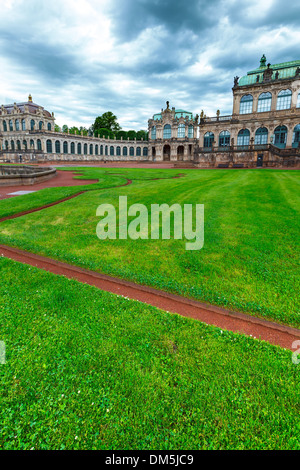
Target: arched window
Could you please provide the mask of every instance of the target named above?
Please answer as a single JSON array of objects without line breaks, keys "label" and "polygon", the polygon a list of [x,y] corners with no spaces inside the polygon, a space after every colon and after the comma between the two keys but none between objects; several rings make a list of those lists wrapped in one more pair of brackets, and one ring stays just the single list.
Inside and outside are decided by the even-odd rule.
[{"label": "arched window", "polygon": [[221,147],[225,147],[230,146],[230,135],[229,131],[222,131],[219,135],[219,146]]},{"label": "arched window", "polygon": [[264,92],[266,93],[261,93],[258,99],[257,113],[258,112],[266,112],[271,110],[272,96],[273,95],[269,92]]},{"label": "arched window", "polygon": [[21,150],[21,144],[20,140],[17,140],[17,150]]},{"label": "arched window", "polygon": [[87,155],[87,144],[84,144],[84,155]]},{"label": "arched window", "polygon": [[9,130],[12,131],[13,131],[13,121],[11,120],[9,120]]},{"label": "arched window", "polygon": [[20,123],[18,119],[15,121],[15,125],[16,131],[19,131],[20,129]]},{"label": "arched window", "polygon": [[78,143],[77,148],[77,154],[80,155],[81,155],[82,149],[81,143]]},{"label": "arched window", "polygon": [[41,151],[42,149],[41,141],[39,138],[37,141],[37,150]]},{"label": "arched window", "polygon": [[7,139],[5,142],[5,149],[8,150],[9,150],[9,145]]},{"label": "arched window", "polygon": [[25,140],[23,140],[23,146],[26,151],[27,151],[27,141]]},{"label": "arched window", "polygon": [[285,126],[277,126],[274,132],[275,137],[274,144],[274,145],[280,148],[285,148],[286,144],[287,136],[287,127]]},{"label": "arched window", "polygon": [[42,130],[43,128],[43,123],[41,120],[39,123],[39,130]]},{"label": "arched window", "polygon": [[11,142],[11,150],[15,150],[15,147],[13,139]]},{"label": "arched window", "polygon": [[164,127],[163,134],[163,138],[166,139],[170,139],[171,137],[171,126],[170,124],[166,124]]},{"label": "arched window", "polygon": [[55,143],[55,151],[56,153],[60,153],[61,152],[61,148],[60,141],[57,140]]},{"label": "arched window", "polygon": [[300,93],[298,93],[297,104],[297,108],[300,108]]},{"label": "arched window", "polygon": [[143,147],[143,156],[148,156],[148,147]]},{"label": "arched window", "polygon": [[30,141],[30,148],[33,149],[34,149],[34,141],[32,138]]},{"label": "arched window", "polygon": [[292,92],[288,89],[284,90],[282,90],[278,93],[277,104],[276,110],[279,110],[290,109],[291,105]]},{"label": "arched window", "polygon": [[30,123],[31,129],[33,132],[35,125],[35,121],[32,119]]},{"label": "arched window", "polygon": [[103,155],[103,145],[100,145],[100,155]]},{"label": "arched window", "polygon": [[207,132],[204,136],[204,147],[207,148],[211,148],[213,146],[214,138],[214,133],[210,132]]},{"label": "arched window", "polygon": [[52,142],[49,138],[46,143],[47,153],[52,153]]},{"label": "arched window", "polygon": [[155,140],[156,138],[156,126],[152,126],[151,131],[151,139]]},{"label": "arched window", "polygon": [[297,148],[300,146],[300,124],[296,125],[293,131],[293,136],[292,147]]},{"label": "arched window", "polygon": [[[185,136],[185,124],[181,124],[183,123],[179,124],[178,129],[178,138],[184,138]],[[171,127],[170,128],[171,130]],[[170,136],[171,138],[171,135]]]},{"label": "arched window", "polygon": [[110,155],[113,156],[114,156],[114,147],[112,146],[110,146]]},{"label": "arched window", "polygon": [[22,131],[25,131],[26,129],[26,124],[25,119],[22,119]]},{"label": "arched window", "polygon": [[254,144],[257,145],[263,145],[267,144],[268,140],[268,129],[264,127],[262,127],[257,129],[255,135],[255,139]]},{"label": "arched window", "polygon": [[250,141],[250,131],[247,129],[243,129],[239,131],[237,138],[237,146],[248,146]]},{"label": "arched window", "polygon": [[5,120],[3,122],[3,131],[6,132],[7,132],[7,124]]},{"label": "arched window", "polygon": [[95,155],[98,155],[99,147],[98,149],[98,144],[96,144],[95,147]]},{"label": "arched window", "polygon": [[48,123],[47,127],[48,131],[51,131],[52,127],[51,128],[51,123]]},{"label": "arched window", "polygon": [[141,156],[141,147],[137,147],[136,150],[136,156]]},{"label": "arched window", "polygon": [[105,149],[105,155],[108,156],[108,147],[106,144]]},{"label": "arched window", "polygon": [[240,114],[245,114],[252,113],[253,101],[253,97],[251,94],[247,94],[242,97],[240,103]]},{"label": "arched window", "polygon": [[65,141],[63,143],[63,153],[66,154],[68,153],[68,143],[69,142]]},{"label": "arched window", "polygon": [[134,147],[130,147],[129,154],[130,156],[134,156]]},{"label": "arched window", "polygon": [[116,155],[119,156],[121,155],[121,150],[120,146],[117,146],[116,151]]},{"label": "arched window", "polygon": [[89,154],[92,155],[93,155],[93,144],[90,144],[89,149]]},{"label": "arched window", "polygon": [[194,138],[194,127],[193,125],[189,125],[188,130],[188,138]]},{"label": "arched window", "polygon": [[71,154],[75,154],[75,143],[73,142],[71,142]]},{"label": "arched window", "polygon": [[123,156],[127,156],[128,155],[128,151],[127,147],[123,147]]}]

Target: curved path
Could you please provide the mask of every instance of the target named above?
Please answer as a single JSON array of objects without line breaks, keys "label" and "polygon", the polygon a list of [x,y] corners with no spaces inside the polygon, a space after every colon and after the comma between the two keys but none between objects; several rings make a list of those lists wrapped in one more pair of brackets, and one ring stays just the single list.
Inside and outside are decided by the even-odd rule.
[{"label": "curved path", "polygon": [[184,316],[193,318],[212,325],[229,330],[246,334],[261,339],[288,349],[292,349],[292,343],[297,340],[300,341],[300,330],[268,321],[245,314],[229,311],[223,308],[205,304],[194,300],[172,294],[149,287],[140,285],[117,278],[91,271],[75,266],[39,255],[33,254],[16,248],[0,245],[0,255],[53,273],[91,285],[106,291],[146,303],[159,308],[165,311],[179,314]]},{"label": "curved path", "polygon": [[[34,254],[15,248],[0,244],[0,255],[50,272],[83,282],[109,292],[140,301],[159,308],[165,311],[174,313],[193,318],[218,327],[252,336],[276,345],[293,350],[293,342],[300,339],[300,330],[245,314],[231,311],[221,308],[152,288],[84,269],[39,255]],[[65,198],[43,206],[2,218],[0,222],[15,218],[53,206],[84,193],[89,190],[84,190]],[[114,187],[121,187],[131,184],[132,180],[125,177],[126,183]],[[171,178],[177,178],[185,175],[180,174]],[[72,180],[76,181],[82,181],[86,184],[85,180]],[[107,188],[94,188],[100,190]]]}]

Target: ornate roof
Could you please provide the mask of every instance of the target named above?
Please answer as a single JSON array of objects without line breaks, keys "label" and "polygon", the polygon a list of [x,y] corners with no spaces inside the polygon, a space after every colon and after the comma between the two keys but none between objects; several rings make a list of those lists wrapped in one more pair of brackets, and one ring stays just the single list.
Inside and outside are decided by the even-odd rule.
[{"label": "ornate roof", "polygon": [[[174,117],[179,119],[181,117],[185,118],[186,117],[190,118],[188,119],[193,119],[193,114],[190,112],[186,111],[182,109],[175,109],[175,115]],[[153,120],[160,120],[162,117],[162,113],[158,113],[153,115]]]},{"label": "ornate roof", "polygon": [[26,112],[25,107],[26,107],[29,113],[32,114],[38,114],[38,111],[43,113],[42,114],[46,117],[52,117],[51,113],[47,111],[41,106],[33,102],[32,98],[30,94],[27,102],[16,103],[12,104],[4,105],[4,106],[0,108],[0,114],[2,114],[1,108],[5,110],[5,113],[9,114],[13,114],[15,108],[19,109],[21,113],[25,113]]},{"label": "ornate roof", "polygon": [[[275,76],[278,71],[278,79],[291,78],[295,76],[297,68],[300,67],[300,60],[294,60],[296,61],[291,61],[272,65],[268,64],[273,71],[272,78],[273,79],[277,78]],[[256,83],[261,83],[263,80],[263,73],[268,67],[266,63],[266,59],[264,54],[260,62],[260,67],[248,72],[247,75],[240,78],[238,84],[239,86],[250,85]],[[260,78],[257,81],[257,76]]]}]

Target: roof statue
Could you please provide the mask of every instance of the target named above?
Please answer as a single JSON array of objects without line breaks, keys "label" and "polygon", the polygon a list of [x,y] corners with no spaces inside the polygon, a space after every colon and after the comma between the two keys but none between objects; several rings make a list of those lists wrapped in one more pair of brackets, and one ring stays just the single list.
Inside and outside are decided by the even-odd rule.
[{"label": "roof statue", "polygon": [[263,55],[260,60],[260,67],[265,67],[266,65],[266,57],[263,53]]}]

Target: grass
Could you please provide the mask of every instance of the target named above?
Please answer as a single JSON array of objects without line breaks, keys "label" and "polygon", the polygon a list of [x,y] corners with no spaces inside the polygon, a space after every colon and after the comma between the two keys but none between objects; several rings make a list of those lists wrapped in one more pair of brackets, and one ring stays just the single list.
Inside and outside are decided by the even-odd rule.
[{"label": "grass", "polygon": [[[300,326],[299,305],[299,171],[269,170],[184,170],[184,178],[169,179],[180,172],[173,170],[158,170],[81,168],[82,177],[98,178],[111,189],[88,192],[74,199],[40,212],[2,223],[0,227],[0,242],[91,269],[217,305],[223,306],[298,327]],[[100,241],[95,234],[98,221],[96,210],[100,203],[110,203],[118,206],[118,195],[128,195],[128,205],[138,202],[145,204],[149,208],[152,203],[203,203],[205,207],[205,247],[199,251],[185,251],[185,240],[112,240]],[[133,180],[133,184],[122,188],[112,188],[116,181],[124,181],[122,175]],[[1,201],[0,206],[2,211],[6,201]],[[16,209],[11,201],[10,212]],[[154,181],[150,178],[166,178]]]},{"label": "grass", "polygon": [[89,286],[0,257],[0,322],[1,328],[0,339],[6,342],[7,363],[0,366],[0,449],[266,449],[299,449],[299,367],[291,362],[291,352],[258,340],[229,332],[105,292]]}]

